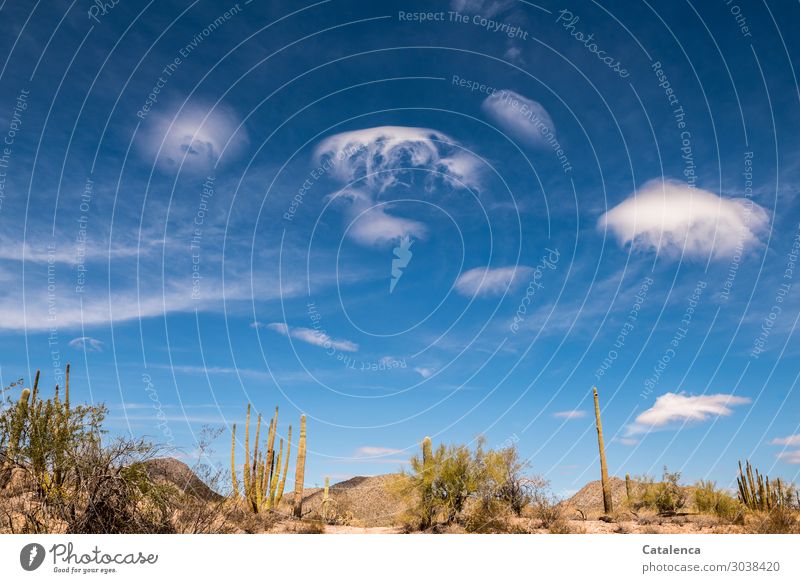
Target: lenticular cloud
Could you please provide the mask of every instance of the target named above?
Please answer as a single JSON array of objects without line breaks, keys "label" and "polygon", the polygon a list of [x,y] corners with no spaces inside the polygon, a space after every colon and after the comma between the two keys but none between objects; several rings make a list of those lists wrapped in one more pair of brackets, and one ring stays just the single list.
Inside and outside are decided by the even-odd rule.
[{"label": "lenticular cloud", "polygon": [[611,230],[622,245],[630,244],[634,249],[659,251],[672,255],[684,255],[690,257],[728,257],[759,245],[759,234],[767,230],[769,217],[767,211],[750,200],[741,198],[724,198],[705,190],[697,189],[676,181],[653,180],[647,183],[633,195],[603,215],[598,222],[598,228]]}]

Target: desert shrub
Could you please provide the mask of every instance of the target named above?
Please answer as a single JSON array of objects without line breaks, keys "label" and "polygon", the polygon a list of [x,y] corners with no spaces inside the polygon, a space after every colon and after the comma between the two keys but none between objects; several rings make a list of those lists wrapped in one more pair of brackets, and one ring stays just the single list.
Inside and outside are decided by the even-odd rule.
[{"label": "desert shrub", "polygon": [[747,531],[758,534],[796,534],[800,533],[800,521],[795,511],[785,506],[779,506],[769,511],[761,512],[755,512],[751,520],[746,523]]},{"label": "desert shrub", "polygon": [[673,514],[684,507],[686,503],[686,494],[678,484],[681,474],[677,472],[669,472],[665,465],[661,482],[656,483],[652,478],[645,476],[638,479],[640,496],[635,505],[638,508],[651,508],[664,515]]},{"label": "desert shrub", "polygon": [[734,522],[740,520],[742,516],[742,506],[735,498],[720,489],[718,489],[713,481],[708,481],[700,480],[696,485],[694,496],[694,504],[698,512],[711,514],[723,520],[730,522]]},{"label": "desert shrub", "polygon": [[[0,417],[0,474],[4,483],[12,475],[23,476],[29,490],[24,497],[24,519],[20,528],[26,532],[49,532],[55,530],[73,533],[101,533],[170,532],[165,490],[155,485],[145,471],[144,462],[155,456],[156,448],[145,441],[120,438],[108,444],[103,443],[103,421],[107,412],[103,405],[71,405],[68,392],[62,400],[57,386],[53,397],[43,400],[37,392],[38,374],[33,391],[24,388],[17,400],[12,400],[8,390]],[[20,523],[10,516],[8,522],[10,530],[16,531]]]},{"label": "desert shrub", "polygon": [[[215,494],[224,491],[231,484],[230,474],[209,461],[215,453],[210,444],[221,435],[224,429],[202,426],[196,445],[196,459],[191,469],[203,485],[207,486],[207,490],[201,492],[189,487],[185,492],[171,492],[169,496],[169,504],[172,509],[172,522],[177,533],[185,534],[223,534],[235,532],[237,522],[240,518],[237,505],[231,497],[219,496]],[[266,531],[272,526],[269,521],[263,521]]]},{"label": "desert shrub", "polygon": [[521,515],[522,511],[547,483],[542,479],[524,475],[528,463],[521,461],[514,445],[498,450],[485,450],[483,439],[479,439],[474,451],[465,445],[441,445],[435,450],[426,445],[431,453],[426,466],[425,455],[412,457],[409,471],[401,472],[389,488],[404,500],[408,509],[403,518],[405,530],[427,530],[438,525],[460,524],[475,532],[499,532],[505,524],[510,524],[506,517]]}]

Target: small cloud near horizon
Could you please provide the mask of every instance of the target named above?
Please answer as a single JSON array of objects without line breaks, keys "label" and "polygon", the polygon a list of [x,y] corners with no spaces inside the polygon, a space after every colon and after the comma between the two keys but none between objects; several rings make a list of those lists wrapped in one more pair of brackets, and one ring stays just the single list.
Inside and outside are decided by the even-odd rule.
[{"label": "small cloud near horizon", "polygon": [[82,349],[88,352],[102,352],[104,345],[103,341],[87,336],[80,337],[77,337],[69,341],[68,345],[72,348],[78,349]]}]

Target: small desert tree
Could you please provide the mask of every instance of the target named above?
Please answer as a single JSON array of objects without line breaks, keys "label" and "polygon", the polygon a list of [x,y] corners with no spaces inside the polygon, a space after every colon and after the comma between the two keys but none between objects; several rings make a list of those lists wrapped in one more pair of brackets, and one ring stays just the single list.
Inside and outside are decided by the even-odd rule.
[{"label": "small desert tree", "polygon": [[423,442],[423,455],[411,457],[410,470],[400,474],[392,487],[408,504],[407,521],[411,528],[425,530],[436,524],[464,523],[470,528],[480,529],[486,523],[497,517],[513,514],[520,515],[535,493],[544,487],[545,482],[538,478],[523,475],[529,464],[520,460],[516,446],[495,450],[485,450],[485,439],[479,438],[474,450],[463,444],[441,445],[433,451],[428,437]]}]

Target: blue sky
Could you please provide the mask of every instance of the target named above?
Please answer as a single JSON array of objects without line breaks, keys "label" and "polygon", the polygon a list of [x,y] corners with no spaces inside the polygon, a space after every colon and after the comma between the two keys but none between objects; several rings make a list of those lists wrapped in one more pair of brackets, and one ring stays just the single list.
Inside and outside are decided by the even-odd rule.
[{"label": "blue sky", "polygon": [[146,5],[122,0],[115,5],[84,2],[2,2],[0,90],[0,311],[0,373],[4,386],[41,368],[45,385],[54,384],[71,361],[75,395],[108,404],[112,431],[146,434],[191,456],[202,425],[226,426],[214,459],[227,460],[227,424],[242,421],[248,401],[265,414],[280,405],[282,433],[304,412],[309,416],[309,482],[395,471],[427,434],[437,441],[468,441],[483,433],[493,447],[512,441],[559,493],[574,490],[598,475],[591,388],[600,389],[610,469],[615,475],[659,473],[664,463],[688,479],[711,478],[730,486],[738,458],[749,458],[764,471],[797,480],[800,463],[796,259],[799,246],[796,44],[790,33],[799,8],[748,3],[571,3],[459,0],[449,2],[152,2]]}]

